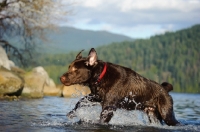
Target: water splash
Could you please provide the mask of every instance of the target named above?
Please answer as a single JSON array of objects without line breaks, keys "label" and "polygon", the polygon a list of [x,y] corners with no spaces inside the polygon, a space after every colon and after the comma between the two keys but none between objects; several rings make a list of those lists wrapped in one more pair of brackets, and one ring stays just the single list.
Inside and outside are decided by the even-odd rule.
[{"label": "water splash", "polygon": [[[152,123],[150,122],[148,117],[147,114],[142,111],[134,110],[129,111],[129,110],[122,109],[118,109],[112,113],[114,114],[113,116],[108,124],[113,125],[134,126],[132,125],[160,125],[160,123]],[[101,105],[96,103],[94,106],[94,104],[86,106],[81,107],[77,109],[75,113],[76,117],[80,119],[80,121],[97,124],[99,124],[100,120],[100,114],[102,110]]]},{"label": "water splash", "polygon": [[94,106],[90,106],[82,107],[76,110],[76,114],[78,118],[79,117],[81,121],[82,121],[90,123],[98,124],[100,120],[101,107],[100,105],[96,105]]},{"label": "water splash", "polygon": [[[111,125],[112,129],[117,130],[121,129],[122,126],[124,130],[125,129],[129,129],[127,130],[129,131],[133,129],[135,132],[135,129],[139,127],[141,129],[145,131],[149,131],[150,128],[153,132],[153,130],[157,129],[161,131],[181,131],[186,132],[191,131],[195,131],[195,132],[200,130],[200,126],[198,125],[193,125],[175,126],[169,126],[165,124],[161,125],[163,124],[156,122],[150,122],[148,117],[146,113],[142,111],[136,110],[132,110],[118,109],[115,111],[113,116],[108,124]],[[100,114],[102,110],[100,103],[95,105],[85,106],[77,109],[75,113],[77,117],[69,120],[73,121],[73,123],[74,125],[76,120],[78,122],[81,121],[84,125],[84,123],[95,124],[100,124]],[[181,123],[185,124],[184,122]]]},{"label": "water splash", "polygon": [[132,126],[135,125],[150,125],[150,122],[148,118],[147,114],[141,111],[136,110],[132,110],[130,111],[122,109],[120,109],[116,110],[114,113],[113,111],[114,115],[111,119],[109,123],[109,124],[114,125]]}]

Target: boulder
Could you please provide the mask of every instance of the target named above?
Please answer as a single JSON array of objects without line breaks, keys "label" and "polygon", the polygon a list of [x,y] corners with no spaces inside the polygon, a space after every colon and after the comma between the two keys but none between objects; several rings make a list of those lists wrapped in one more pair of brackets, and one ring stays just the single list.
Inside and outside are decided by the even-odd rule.
[{"label": "boulder", "polygon": [[63,86],[62,96],[65,97],[77,97],[84,96],[90,93],[90,91],[89,87],[76,84],[76,85],[67,86]]},{"label": "boulder", "polygon": [[[23,97],[34,98],[40,98],[44,96],[45,94],[54,94],[52,93],[59,95],[61,92],[57,89],[52,79],[49,78],[48,74],[44,69],[44,68],[40,66],[35,68],[30,72],[26,73],[24,76],[25,83],[24,88],[22,94]],[[45,93],[44,92],[45,90]]]},{"label": "boulder", "polygon": [[49,78],[47,73],[44,69],[44,68],[40,66],[35,68],[30,72],[26,73],[24,76],[25,83],[24,88],[22,92],[22,96],[24,97],[33,98],[40,98],[44,96],[43,91],[44,86],[46,83],[49,84]]},{"label": "boulder", "polygon": [[4,95],[13,96],[20,96],[22,92],[24,85],[24,80],[19,76],[11,71],[10,71],[5,68],[1,66],[0,67],[0,96],[6,96]]},{"label": "boulder", "polygon": [[61,88],[57,87],[56,86],[53,80],[51,79],[50,78],[48,86],[46,83],[44,86],[43,92],[45,96],[61,96],[62,93]]},{"label": "boulder", "polygon": [[[56,88],[56,86],[52,79],[49,78],[48,74],[44,69],[44,68],[40,66],[35,68],[30,72],[26,72],[20,68],[16,67],[14,63],[8,59],[7,55],[4,49],[0,46],[0,98],[11,96],[17,96],[22,95],[22,97],[35,98],[39,98],[45,96],[43,95],[61,96],[61,88]],[[9,96],[4,96],[7,95]]]},{"label": "boulder", "polygon": [[16,65],[10,60],[9,60],[7,55],[4,49],[0,46],[0,66],[2,66],[7,69],[10,70],[11,68],[12,67]]}]

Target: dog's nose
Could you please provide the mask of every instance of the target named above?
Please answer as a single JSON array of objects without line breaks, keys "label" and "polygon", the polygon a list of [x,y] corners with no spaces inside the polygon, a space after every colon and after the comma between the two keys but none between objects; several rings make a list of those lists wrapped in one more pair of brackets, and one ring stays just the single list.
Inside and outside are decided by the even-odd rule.
[{"label": "dog's nose", "polygon": [[65,76],[61,76],[60,79],[63,83],[66,79],[66,77]]}]

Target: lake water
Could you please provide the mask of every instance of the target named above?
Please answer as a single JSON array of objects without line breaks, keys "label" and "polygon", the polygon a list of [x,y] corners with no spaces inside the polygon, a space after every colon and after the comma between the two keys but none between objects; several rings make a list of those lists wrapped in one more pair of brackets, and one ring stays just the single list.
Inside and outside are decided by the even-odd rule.
[{"label": "lake water", "polygon": [[[172,95],[174,102],[174,110],[176,117],[181,123],[186,124],[183,126],[171,126],[156,124],[149,124],[146,118],[145,114],[138,111],[133,111],[117,110],[114,114],[114,116],[109,125],[94,124],[94,122],[99,119],[99,115],[101,110],[99,105],[80,109],[77,114],[80,116],[73,119],[68,119],[65,114],[72,109],[79,98],[71,98],[51,97],[47,97],[40,99],[25,100],[13,101],[0,101],[0,131],[10,132],[15,131],[26,131],[33,132],[38,131],[43,132],[56,131],[63,132],[61,131],[81,132],[79,131],[94,132],[92,131],[99,132],[107,131],[114,132],[127,132],[131,131],[144,132],[148,132],[152,131],[157,132],[163,131],[164,132],[180,132],[184,131],[186,132],[190,131],[195,132],[200,132],[200,94],[191,94],[169,93]],[[85,121],[86,122],[79,122],[79,118]]]}]

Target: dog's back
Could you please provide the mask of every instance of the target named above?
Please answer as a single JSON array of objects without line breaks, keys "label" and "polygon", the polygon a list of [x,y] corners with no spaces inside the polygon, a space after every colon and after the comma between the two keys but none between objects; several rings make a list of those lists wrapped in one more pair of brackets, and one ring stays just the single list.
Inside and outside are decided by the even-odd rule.
[{"label": "dog's back", "polygon": [[173,114],[173,101],[171,97],[168,93],[173,87],[169,83],[165,83],[161,85],[156,82],[141,76],[141,75],[132,70],[128,68],[117,65],[108,62],[108,66],[106,74],[104,78],[106,83],[106,93],[104,93],[106,101],[105,102],[116,104],[117,107],[124,108],[129,110],[140,109],[138,110],[143,110],[147,107],[154,109],[155,113],[160,113],[160,115],[165,122],[170,125],[174,125],[178,123]]}]

